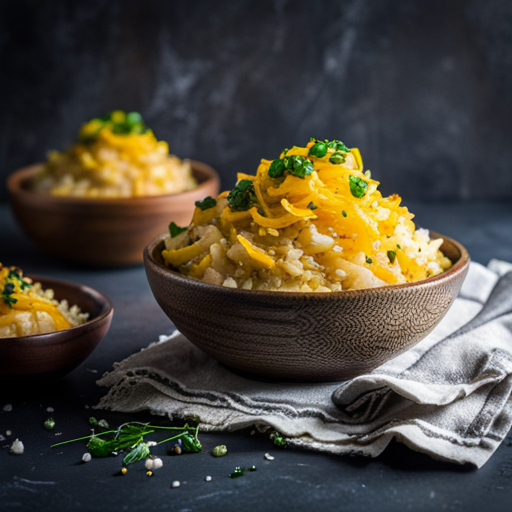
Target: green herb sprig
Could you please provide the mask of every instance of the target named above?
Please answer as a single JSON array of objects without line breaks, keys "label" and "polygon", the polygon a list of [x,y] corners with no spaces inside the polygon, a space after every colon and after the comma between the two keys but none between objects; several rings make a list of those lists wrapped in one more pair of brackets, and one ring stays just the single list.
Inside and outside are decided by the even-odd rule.
[{"label": "green herb sprig", "polygon": [[[144,423],[136,422],[130,422],[122,425],[116,429],[90,435],[58,443],[51,446],[52,448],[61,445],[82,440],[88,440],[87,447],[90,454],[94,457],[105,457],[124,450],[129,450],[123,461],[123,465],[128,465],[146,458],[150,456],[150,446],[152,445],[145,440],[146,436],[158,430],[171,430],[175,432],[173,436],[154,444],[160,444],[180,438],[182,442],[183,451],[194,453],[201,451],[202,445],[198,437],[198,427],[193,427],[186,424],[182,427],[172,427],[156,426]],[[101,436],[114,435],[106,439]]]}]

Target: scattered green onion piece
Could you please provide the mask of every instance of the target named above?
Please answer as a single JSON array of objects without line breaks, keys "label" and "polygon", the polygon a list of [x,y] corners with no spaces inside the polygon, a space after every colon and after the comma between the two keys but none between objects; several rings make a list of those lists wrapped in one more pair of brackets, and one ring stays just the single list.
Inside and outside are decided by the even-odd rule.
[{"label": "scattered green onion piece", "polygon": [[203,201],[197,201],[195,202],[195,206],[200,208],[203,211],[214,207],[217,205],[217,201],[213,198],[211,196],[207,196]]},{"label": "scattered green onion piece", "polygon": [[349,182],[350,190],[353,196],[357,198],[363,197],[366,193],[368,188],[368,184],[363,180],[355,176],[351,175],[349,178]]},{"label": "scattered green onion piece", "polygon": [[254,184],[251,180],[243,179],[245,180],[240,180],[230,192],[227,198],[229,208],[234,212],[237,211],[247,211],[255,205],[258,204],[254,188]]},{"label": "scattered green onion piece", "polygon": [[252,465],[254,466],[248,467],[236,467],[234,471],[228,475],[231,478],[237,478],[242,476],[247,472],[252,472],[256,471],[256,466]]},{"label": "scattered green onion piece", "polygon": [[388,252],[387,250],[387,255],[389,260],[391,264],[394,264],[396,257],[396,252],[394,251],[389,250]]},{"label": "scattered green onion piece", "polygon": [[183,451],[189,452],[196,453],[202,450],[202,445],[197,437],[189,434],[186,434],[181,437],[182,441],[182,445]]},{"label": "scattered green onion piece", "polygon": [[174,221],[172,221],[169,225],[169,230],[171,238],[173,238],[184,232],[189,228],[185,227],[180,227],[176,225]]},{"label": "scattered green onion piece", "polygon": [[317,142],[309,149],[308,156],[313,156],[319,158],[323,158],[327,153],[327,146],[325,143],[321,142]]},{"label": "scattered green onion piece", "polygon": [[366,263],[368,264],[372,264],[373,262],[371,258],[367,257],[366,259]]},{"label": "scattered green onion piece", "polygon": [[342,210],[342,213],[343,217],[347,217],[347,212],[344,210]]},{"label": "scattered green onion piece", "polygon": [[329,162],[336,165],[347,162],[346,161],[346,157],[341,152],[337,152],[333,154],[332,154],[330,158],[329,157]]},{"label": "scattered green onion piece", "polygon": [[308,209],[313,210],[315,210],[319,207],[317,206],[312,202],[311,201],[308,205]]},{"label": "scattered green onion piece", "polygon": [[50,418],[46,420],[43,425],[45,429],[49,431],[54,429],[55,425],[55,422],[53,418]]},{"label": "scattered green onion piece", "polygon": [[273,160],[270,166],[268,171],[268,175],[272,178],[278,178],[282,176],[283,176],[285,169],[284,161],[281,159],[277,159]]},{"label": "scattered green onion piece", "polygon": [[213,448],[212,453],[213,456],[216,457],[220,457],[225,456],[228,452],[227,447],[224,445],[220,445]]}]

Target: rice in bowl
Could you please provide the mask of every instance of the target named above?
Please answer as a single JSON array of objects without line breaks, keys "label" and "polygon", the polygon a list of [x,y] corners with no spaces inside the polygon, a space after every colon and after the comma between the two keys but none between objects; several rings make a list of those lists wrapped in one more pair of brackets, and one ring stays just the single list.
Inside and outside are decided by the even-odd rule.
[{"label": "rice in bowl", "polygon": [[34,179],[33,191],[48,193],[55,195],[95,198],[122,198],[148,196],[177,193],[191,190],[197,187],[197,183],[192,174],[190,160],[180,160],[177,156],[169,154],[169,145],[164,141],[158,141],[151,130],[144,124],[139,113],[133,112],[114,111],[100,118],[96,118],[84,124],[79,133],[79,142],[70,146],[65,152],[51,151],[42,170]]},{"label": "rice in bowl", "polygon": [[75,305],[70,306],[66,299],[59,301],[55,299],[53,290],[49,289],[44,290],[40,283],[32,283],[31,279],[24,277],[22,271],[15,267],[3,267],[0,263],[0,338],[13,338],[53,332],[81,325],[87,321],[89,314],[81,311],[79,307]]},{"label": "rice in bowl", "polygon": [[348,149],[341,141],[320,141],[313,138],[306,146],[287,149],[276,160],[262,160],[255,176],[239,173],[237,184],[233,190],[197,203],[191,224],[185,229],[171,223],[162,256],[166,265],[188,276],[213,284],[233,288],[301,292],[326,292],[376,287],[417,281],[442,273],[453,264],[440,250],[442,239],[431,240],[427,230],[417,229],[412,221],[413,215],[402,205],[398,194],[383,198],[378,189],[379,182],[372,179],[369,171],[364,172],[361,157],[357,148]]}]

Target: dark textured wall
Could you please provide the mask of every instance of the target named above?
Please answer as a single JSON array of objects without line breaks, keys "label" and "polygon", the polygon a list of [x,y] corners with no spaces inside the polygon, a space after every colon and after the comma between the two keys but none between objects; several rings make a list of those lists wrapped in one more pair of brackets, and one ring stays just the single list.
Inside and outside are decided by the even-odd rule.
[{"label": "dark textured wall", "polygon": [[69,2],[11,0],[0,3],[0,198],[5,197],[4,178],[12,169],[43,159],[48,149],[63,148],[72,141],[81,121],[115,108],[141,111],[159,138],[167,139],[176,154],[208,162],[219,170],[225,187],[233,185],[235,171],[254,172],[261,157],[274,158],[283,147],[305,143],[310,137],[339,139],[361,149],[366,165],[383,184],[383,191],[421,200],[488,198],[512,198],[512,1],[413,0],[275,1],[256,0],[180,1],[130,0],[96,0]]}]

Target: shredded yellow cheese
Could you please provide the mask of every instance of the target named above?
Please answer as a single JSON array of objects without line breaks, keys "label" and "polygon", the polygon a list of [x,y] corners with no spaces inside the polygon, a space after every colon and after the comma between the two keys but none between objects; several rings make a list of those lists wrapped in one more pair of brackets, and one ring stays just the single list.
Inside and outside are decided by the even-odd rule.
[{"label": "shredded yellow cheese", "polygon": [[15,267],[3,267],[0,263],[0,338],[17,337],[52,332],[66,329],[84,322],[89,315],[80,312],[78,306],[68,307],[67,301],[59,302],[53,299],[53,290],[42,290],[40,283],[34,283],[28,278],[24,277],[22,271]]},{"label": "shredded yellow cheese", "polygon": [[[163,256],[167,265],[178,269],[184,274],[215,284],[248,289],[267,289],[289,291],[334,291],[416,281],[441,273],[452,265],[439,249],[443,240],[430,240],[427,230],[416,230],[412,216],[396,194],[384,198],[378,189],[379,183],[363,172],[363,162],[358,148],[347,149],[343,144],[323,144],[313,140],[304,147],[294,147],[282,153],[276,161],[262,159],[255,176],[239,173],[235,190],[220,195],[215,206],[203,211],[197,208],[188,230],[177,237],[167,239]],[[201,242],[209,236],[209,246]],[[315,151],[322,144],[321,152]]]}]

